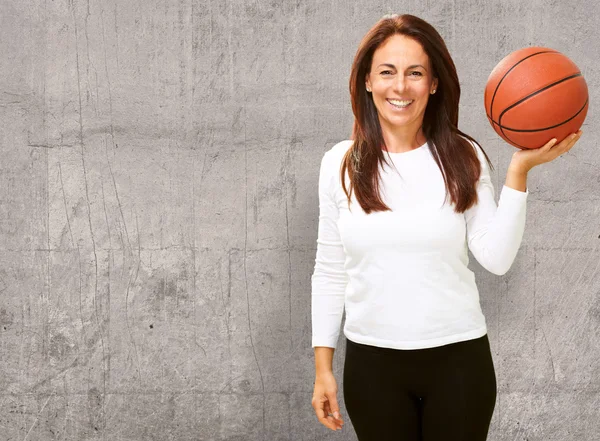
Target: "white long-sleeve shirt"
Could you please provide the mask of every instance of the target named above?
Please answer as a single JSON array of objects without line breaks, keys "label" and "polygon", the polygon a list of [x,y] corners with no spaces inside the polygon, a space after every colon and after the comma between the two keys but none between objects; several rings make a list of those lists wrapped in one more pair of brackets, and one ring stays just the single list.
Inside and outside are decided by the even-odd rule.
[{"label": "white long-sleeve shirt", "polygon": [[[525,225],[527,190],[523,192],[504,186],[497,205],[487,163],[480,148],[474,144],[482,166],[481,176],[477,184],[478,203],[465,212],[457,214],[448,199],[444,205],[445,187],[442,175],[427,144],[407,152],[389,154],[397,170],[385,164],[381,166],[381,198],[393,211],[364,213],[352,192],[350,212],[339,175],[341,160],[353,141],[346,140],[335,144],[322,158],[319,180],[319,219],[316,258],[312,279],[312,346],[336,347],[344,310],[347,318],[343,330],[346,337],[355,342],[387,348],[410,349],[433,347],[480,337],[487,333],[486,321],[481,309],[474,273],[468,268],[468,248],[483,268],[497,275],[503,275],[511,267],[520,246]],[[346,171],[346,185],[350,182]]]}]

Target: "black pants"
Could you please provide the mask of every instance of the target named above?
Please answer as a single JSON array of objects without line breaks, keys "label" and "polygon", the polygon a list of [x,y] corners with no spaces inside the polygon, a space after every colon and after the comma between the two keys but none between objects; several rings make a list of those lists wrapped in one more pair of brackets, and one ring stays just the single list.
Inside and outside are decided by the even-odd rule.
[{"label": "black pants", "polygon": [[401,350],[378,347],[356,343],[346,339],[346,351],[343,376],[343,393],[346,409],[359,441],[485,441],[496,402],[496,377],[488,337],[484,336],[479,338],[427,349]]}]

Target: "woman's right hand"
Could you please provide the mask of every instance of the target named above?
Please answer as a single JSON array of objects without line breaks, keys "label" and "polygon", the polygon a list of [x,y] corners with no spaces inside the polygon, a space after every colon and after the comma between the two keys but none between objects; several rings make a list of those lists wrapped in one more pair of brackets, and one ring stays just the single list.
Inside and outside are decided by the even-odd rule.
[{"label": "woman's right hand", "polygon": [[[312,405],[320,422],[324,425],[332,430],[341,430],[344,423],[340,414],[337,399],[337,384],[334,376],[332,372],[317,374],[315,379],[314,390],[312,401]],[[328,415],[333,413],[333,417]]]}]

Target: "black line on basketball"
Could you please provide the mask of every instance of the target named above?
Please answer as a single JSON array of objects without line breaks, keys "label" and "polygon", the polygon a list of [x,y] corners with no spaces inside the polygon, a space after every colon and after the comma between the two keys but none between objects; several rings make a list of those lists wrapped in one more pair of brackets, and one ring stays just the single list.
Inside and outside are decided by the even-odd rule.
[{"label": "black line on basketball", "polygon": [[[588,103],[589,99],[586,99],[586,101],[582,108],[573,116],[560,124],[551,127],[549,128],[553,128],[566,123],[577,116],[584,109]],[[515,142],[502,131],[502,132],[506,137],[508,139],[514,144],[518,146],[523,149],[528,148]],[[540,129],[537,131],[541,131],[544,129]]]},{"label": "black line on basketball", "polygon": [[[585,103],[581,109],[573,116],[567,120],[558,125],[561,125],[567,123],[570,121],[582,112],[588,102],[587,98],[585,101]],[[528,148],[514,142],[508,135],[507,137],[503,130],[502,132],[507,139],[509,139],[514,144],[518,145],[519,147],[523,149]],[[542,131],[540,130],[539,130],[540,132]]]},{"label": "black line on basketball", "polygon": [[581,109],[576,112],[573,116],[562,122],[555,125],[543,128],[531,129],[517,129],[501,125],[493,121],[492,122],[496,125],[502,129],[507,130],[514,132],[532,132],[543,131],[555,128],[568,122],[573,119],[582,112],[588,103],[589,97],[585,102]]},{"label": "black line on basketball", "polygon": [[518,65],[528,59],[534,56],[545,53],[559,53],[558,51],[554,51],[551,50],[547,51],[542,51],[531,54],[521,60],[517,62],[506,72],[505,73],[498,83],[495,90],[494,91],[491,102],[490,107],[490,114],[493,122],[493,105],[498,88],[499,89],[500,85],[508,74],[511,71]]},{"label": "black line on basketball", "polygon": [[[571,75],[555,82],[536,91],[523,98],[509,106],[502,112],[499,118],[498,125],[501,126],[502,124],[501,120],[505,113],[519,104],[536,95],[554,86],[570,79],[578,77],[582,75],[580,71],[577,74]],[[500,129],[505,136],[506,136],[503,129]]]}]

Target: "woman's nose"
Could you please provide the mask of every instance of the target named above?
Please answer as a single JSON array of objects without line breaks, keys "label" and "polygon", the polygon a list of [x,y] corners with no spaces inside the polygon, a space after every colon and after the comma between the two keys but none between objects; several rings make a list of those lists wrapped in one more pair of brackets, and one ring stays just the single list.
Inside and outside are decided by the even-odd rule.
[{"label": "woman's nose", "polygon": [[394,89],[397,91],[403,91],[406,89],[407,85],[406,78],[402,75],[398,75],[394,83]]}]

